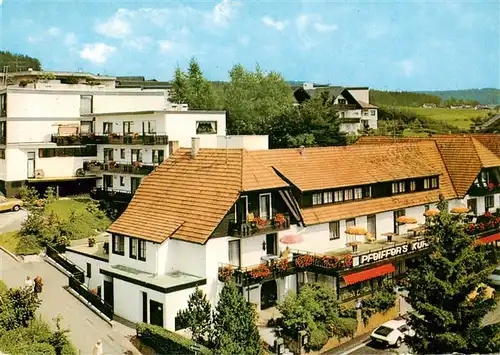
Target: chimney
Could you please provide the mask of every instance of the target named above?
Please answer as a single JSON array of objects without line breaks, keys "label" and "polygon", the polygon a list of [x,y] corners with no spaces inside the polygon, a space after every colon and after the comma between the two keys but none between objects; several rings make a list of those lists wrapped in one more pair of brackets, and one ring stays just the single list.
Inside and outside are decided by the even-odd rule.
[{"label": "chimney", "polygon": [[191,158],[196,158],[200,148],[200,138],[196,137],[192,137],[191,142]]},{"label": "chimney", "polygon": [[179,141],[170,141],[168,142],[169,152],[169,156],[176,152],[179,148]]},{"label": "chimney", "polygon": [[305,155],[305,146],[301,145],[299,148],[299,151],[300,155],[304,157]]}]

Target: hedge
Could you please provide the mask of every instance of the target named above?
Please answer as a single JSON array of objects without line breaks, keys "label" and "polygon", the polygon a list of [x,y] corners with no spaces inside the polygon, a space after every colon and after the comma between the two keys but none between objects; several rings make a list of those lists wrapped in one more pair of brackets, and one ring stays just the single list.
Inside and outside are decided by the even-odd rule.
[{"label": "hedge", "polygon": [[211,355],[213,354],[211,350],[198,344],[192,340],[170,331],[162,327],[144,323],[138,323],[136,327],[137,335],[142,343],[152,348],[160,354],[196,354],[189,348],[192,346],[196,346],[200,348],[198,354]]}]

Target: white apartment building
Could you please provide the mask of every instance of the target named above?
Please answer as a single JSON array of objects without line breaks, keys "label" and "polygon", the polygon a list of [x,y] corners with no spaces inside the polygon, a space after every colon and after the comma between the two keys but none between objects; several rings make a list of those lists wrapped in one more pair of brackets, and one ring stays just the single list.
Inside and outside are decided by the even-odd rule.
[{"label": "white apartment building", "polygon": [[[424,237],[418,236],[418,225],[424,223],[426,210],[435,208],[440,196],[448,201],[450,211],[459,206],[469,206],[472,224],[476,217],[500,207],[500,140],[498,136],[455,136],[408,140],[390,140],[384,137],[366,137],[353,146],[271,150],[221,149],[199,148],[200,138],[193,138],[191,149],[178,149],[152,173],[145,178],[126,210],[110,227],[107,246],[71,246],[66,251],[66,256],[86,271],[89,287],[98,289],[105,301],[113,307],[114,314],[133,322],[147,322],[174,330],[180,327],[175,318],[178,311],[186,307],[188,295],[199,285],[214,307],[224,282],[231,277],[239,286],[244,296],[260,310],[273,305],[292,290],[296,291],[304,283],[320,281],[334,285],[341,301],[354,299],[378,288],[383,278],[399,278],[428,246]],[[477,236],[482,243],[500,243],[500,233],[496,228]],[[402,224],[402,216],[415,219],[416,223]],[[356,234],[355,228],[366,232]]]},{"label": "white apartment building", "polygon": [[334,106],[338,112],[339,118],[341,122],[340,127],[341,132],[357,134],[365,129],[377,129],[378,115],[378,107],[370,103],[368,87],[349,87],[327,86],[316,86],[311,83],[304,83],[302,87],[295,90],[294,95],[299,104],[322,93],[326,93],[328,97],[328,103]]},{"label": "white apartment building", "polygon": [[168,90],[162,89],[116,88],[114,77],[81,73],[28,71],[4,74],[0,74],[0,191],[8,196],[14,196],[21,186],[27,183],[40,187],[54,185],[61,189],[61,193],[88,191],[95,183],[95,177],[82,176],[83,161],[87,158],[96,156],[96,144],[84,136],[92,132],[92,118],[87,114],[110,112],[125,112],[145,110],[165,110],[168,106]]}]

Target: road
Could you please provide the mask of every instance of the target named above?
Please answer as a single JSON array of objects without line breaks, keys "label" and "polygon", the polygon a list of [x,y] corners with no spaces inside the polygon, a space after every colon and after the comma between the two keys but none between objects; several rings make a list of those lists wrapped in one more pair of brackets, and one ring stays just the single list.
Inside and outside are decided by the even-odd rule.
[{"label": "road", "polygon": [[368,341],[357,346],[349,350],[342,353],[343,354],[356,355],[379,354],[409,354],[410,352],[407,346],[403,343],[400,348],[388,347],[390,348],[381,347],[381,346],[370,341]]},{"label": "road", "polygon": [[38,275],[42,277],[44,284],[43,291],[40,296],[42,303],[37,313],[44,319],[49,322],[60,313],[63,317],[62,326],[70,329],[69,338],[82,355],[92,354],[92,348],[99,338],[103,341],[104,354],[126,354],[128,350],[130,354],[141,354],[132,346],[127,337],[134,334],[134,330],[119,324],[114,328],[88,308],[64,288],[67,284],[67,277],[51,265],[43,261],[28,263],[18,262],[0,250],[0,278],[10,287],[23,286],[27,275],[34,277]]},{"label": "road", "polygon": [[28,217],[28,212],[22,209],[16,212],[11,211],[7,212],[0,212],[0,233],[5,233],[20,230],[24,221]]}]

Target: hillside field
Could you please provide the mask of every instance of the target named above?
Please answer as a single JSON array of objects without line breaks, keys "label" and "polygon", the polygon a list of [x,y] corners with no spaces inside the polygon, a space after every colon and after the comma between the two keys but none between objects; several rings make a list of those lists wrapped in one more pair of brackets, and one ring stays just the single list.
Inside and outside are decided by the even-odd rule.
[{"label": "hillside field", "polygon": [[430,118],[438,122],[442,121],[449,124],[454,125],[461,129],[466,130],[470,129],[471,119],[477,117],[486,117],[489,110],[460,109],[436,108],[408,107],[399,107],[397,108],[415,112],[416,114]]}]

